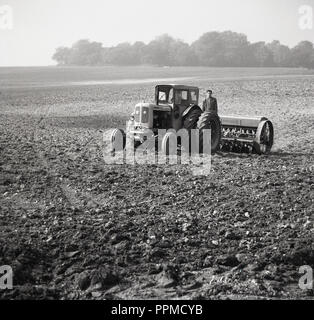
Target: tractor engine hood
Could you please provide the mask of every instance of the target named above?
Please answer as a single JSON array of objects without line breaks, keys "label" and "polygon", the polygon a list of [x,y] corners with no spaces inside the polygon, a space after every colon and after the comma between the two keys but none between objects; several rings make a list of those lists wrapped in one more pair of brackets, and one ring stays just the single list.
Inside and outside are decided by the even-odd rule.
[{"label": "tractor engine hood", "polygon": [[137,127],[153,129],[154,113],[156,111],[167,112],[171,112],[171,107],[168,105],[158,105],[151,103],[143,103],[136,104],[133,116],[134,118],[134,126]]},{"label": "tractor engine hood", "polygon": [[147,103],[144,102],[136,104],[135,109],[138,107],[145,107],[153,110],[162,111],[170,112],[171,110],[171,106],[167,104],[163,105],[157,105],[153,103]]}]

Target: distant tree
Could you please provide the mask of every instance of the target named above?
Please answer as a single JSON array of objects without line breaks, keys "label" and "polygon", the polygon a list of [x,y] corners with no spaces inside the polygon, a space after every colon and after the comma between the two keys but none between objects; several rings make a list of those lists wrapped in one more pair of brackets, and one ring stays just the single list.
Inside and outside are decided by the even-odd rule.
[{"label": "distant tree", "polygon": [[170,65],[175,66],[190,66],[197,65],[197,58],[191,48],[188,44],[180,40],[175,40],[170,43],[169,52],[169,57]]},{"label": "distant tree", "polygon": [[103,48],[101,43],[97,42],[91,42],[86,39],[85,39],[77,41],[75,44],[74,43],[71,49],[70,58],[69,64],[74,65],[92,65],[90,66],[97,65],[101,65],[104,63],[103,58]]},{"label": "distant tree", "polygon": [[291,66],[295,67],[314,68],[314,52],[313,43],[308,41],[302,41],[296,46],[291,50]]},{"label": "distant tree", "polygon": [[200,65],[213,66],[242,66],[246,64],[248,46],[249,44],[245,35],[236,33],[229,31],[224,32],[209,32],[204,34],[196,41],[192,44],[192,48],[195,54],[198,59]]},{"label": "distant tree", "polygon": [[132,47],[132,52],[134,64],[140,65],[140,64],[144,63],[144,56],[143,58],[144,52],[146,45],[144,42],[138,41],[134,43]]},{"label": "distant tree", "polygon": [[291,52],[290,48],[281,44],[280,43],[278,40],[276,40],[267,45],[267,47],[271,52],[273,56],[273,61],[275,65],[276,66],[281,67],[285,67],[289,66],[291,56]]},{"label": "distant tree", "polygon": [[148,64],[162,66],[191,66],[195,65],[217,67],[299,67],[314,68],[314,50],[313,43],[308,41],[301,42],[292,49],[283,45],[278,41],[274,41],[268,44],[264,42],[250,43],[245,35],[229,31],[221,32],[214,31],[203,34],[199,39],[190,45],[181,40],[173,38],[167,34],[163,34],[147,44],[138,41],[133,44],[127,42],[108,48],[104,48],[100,42],[92,42],[86,39],[80,40],[73,44],[71,48],[61,47],[57,48],[52,58],[60,65],[135,65]]},{"label": "distant tree", "polygon": [[114,47],[110,48],[107,52],[107,63],[115,65],[132,65],[133,63],[133,58],[131,54],[130,55],[132,48],[131,44],[126,42],[127,43],[121,43]]},{"label": "distant tree", "polygon": [[209,32],[204,34],[196,41],[192,44],[192,48],[197,58],[200,65],[209,66],[219,66],[223,65],[223,60],[222,53],[224,49],[224,46],[220,38],[220,34],[217,32]]},{"label": "distant tree", "polygon": [[247,65],[247,56],[249,48],[249,43],[245,35],[229,31],[221,32],[221,38],[224,44],[225,51],[220,53],[223,55],[224,61],[225,66],[233,66],[238,67]]},{"label": "distant tree", "polygon": [[258,43],[254,43],[249,46],[249,53],[250,51],[248,66],[265,67],[272,67],[274,66],[274,62],[273,55],[269,48],[266,46],[265,42],[256,42]]},{"label": "distant tree", "polygon": [[66,65],[70,64],[70,59],[71,49],[66,47],[60,47],[58,48],[57,48],[55,53],[54,54],[52,58],[54,60],[59,64],[57,65]]},{"label": "distant tree", "polygon": [[170,48],[173,44],[175,41],[173,38],[166,34],[165,34],[158,37],[152,41],[146,46],[145,51],[145,62],[148,63],[155,65],[164,66],[168,66],[172,64],[172,63],[170,55]]}]

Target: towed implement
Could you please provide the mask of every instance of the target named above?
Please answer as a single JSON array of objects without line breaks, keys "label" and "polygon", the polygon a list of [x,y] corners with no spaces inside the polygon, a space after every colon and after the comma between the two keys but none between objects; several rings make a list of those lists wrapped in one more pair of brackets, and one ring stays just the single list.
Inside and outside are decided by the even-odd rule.
[{"label": "towed implement", "polygon": [[272,122],[265,117],[247,118],[223,116],[221,118],[222,131],[221,148],[223,151],[246,152],[254,152],[260,154],[265,154],[270,152],[273,145],[274,131]]},{"label": "towed implement", "polygon": [[[112,152],[121,149],[121,139],[123,139],[123,148],[125,148],[127,137],[132,137],[135,148],[144,143],[147,139],[148,135],[152,135],[156,142],[162,140],[161,147],[163,153],[168,154],[169,144],[174,133],[184,129],[189,133],[194,129],[198,129],[199,133],[198,138],[199,148],[199,152],[202,153],[203,140],[209,138],[204,134],[203,136],[204,129],[211,129],[211,152],[221,151],[242,152],[262,154],[266,154],[270,152],[273,145],[274,135],[274,130],[272,122],[265,117],[256,117],[252,118],[227,116],[220,117],[216,114],[207,112],[203,112],[199,105],[199,88],[194,86],[174,85],[158,85],[155,89],[155,99],[154,103],[140,103],[136,105],[133,113],[127,124],[127,130],[115,129],[111,134]],[[161,131],[166,133],[161,137],[159,136]],[[169,133],[165,131],[171,129]],[[180,145],[179,139],[177,144]]]}]

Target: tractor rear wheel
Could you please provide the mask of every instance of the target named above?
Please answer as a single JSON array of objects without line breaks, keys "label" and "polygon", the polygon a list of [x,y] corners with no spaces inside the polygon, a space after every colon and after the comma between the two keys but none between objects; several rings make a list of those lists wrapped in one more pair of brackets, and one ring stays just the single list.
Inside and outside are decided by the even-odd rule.
[{"label": "tractor rear wheel", "polygon": [[193,108],[186,116],[183,121],[183,128],[187,129],[189,131],[192,129],[196,129],[198,121],[202,113],[199,107],[195,108]]},{"label": "tractor rear wheel", "polygon": [[203,153],[204,152],[203,147],[204,140],[205,136],[204,137],[203,130],[206,129],[211,129],[211,153],[215,153],[218,149],[220,146],[222,133],[221,122],[219,116],[216,114],[208,112],[204,112],[199,119],[199,120],[197,124],[197,128],[199,129],[199,153]]}]

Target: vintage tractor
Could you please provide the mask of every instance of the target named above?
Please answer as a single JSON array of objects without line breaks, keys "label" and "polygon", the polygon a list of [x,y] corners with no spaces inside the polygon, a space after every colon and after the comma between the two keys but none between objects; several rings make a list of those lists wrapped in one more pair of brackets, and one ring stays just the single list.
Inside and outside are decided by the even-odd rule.
[{"label": "vintage tractor", "polygon": [[202,153],[203,140],[206,136],[201,133],[206,129],[211,129],[211,153],[221,150],[238,152],[255,152],[260,154],[270,152],[273,144],[273,138],[274,132],[272,123],[266,117],[252,118],[242,118],[226,116],[220,117],[216,114],[205,112],[199,107],[199,87],[179,85],[157,85],[155,89],[155,103],[140,103],[135,106],[135,110],[128,122],[126,132],[121,129],[115,129],[111,135],[112,151],[120,149],[122,144],[116,142],[123,137],[123,148],[125,148],[127,137],[131,136],[134,141],[135,148],[145,142],[147,135],[153,133],[154,137],[158,142],[158,134],[162,129],[169,130],[161,138],[161,149],[163,153],[168,154],[169,143],[173,134],[181,129],[186,129],[188,133],[197,128],[199,133],[198,140],[199,146],[198,151]]}]

